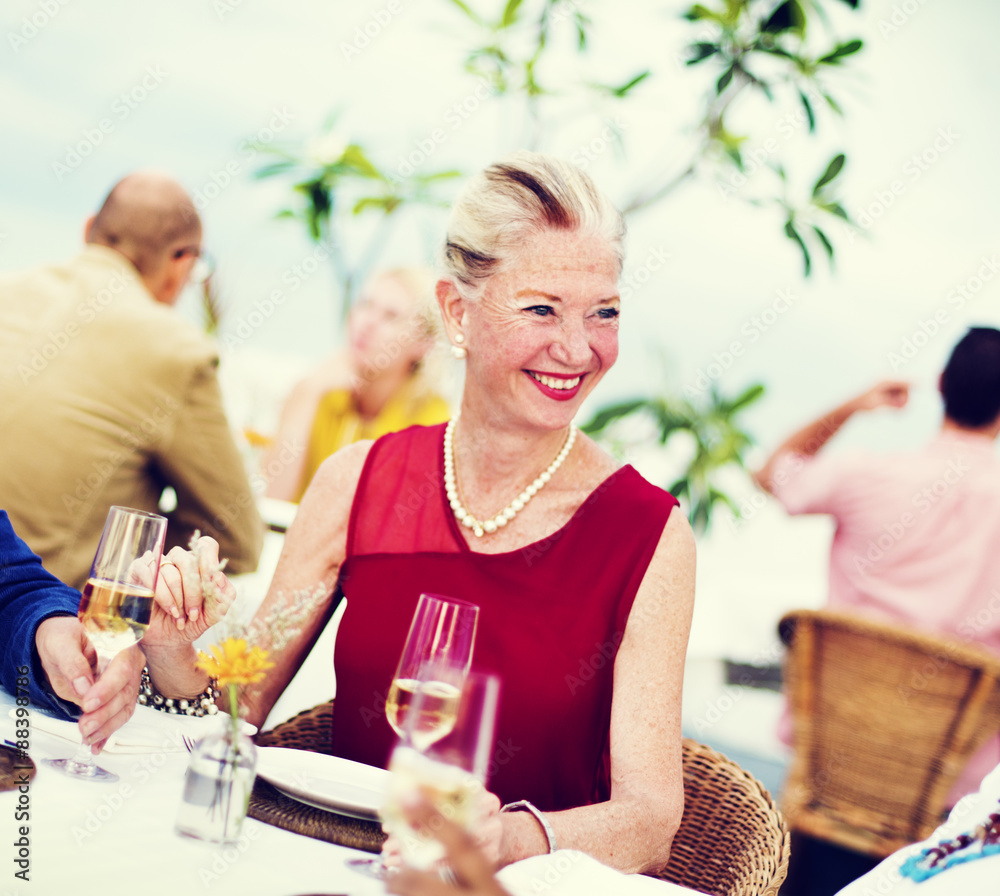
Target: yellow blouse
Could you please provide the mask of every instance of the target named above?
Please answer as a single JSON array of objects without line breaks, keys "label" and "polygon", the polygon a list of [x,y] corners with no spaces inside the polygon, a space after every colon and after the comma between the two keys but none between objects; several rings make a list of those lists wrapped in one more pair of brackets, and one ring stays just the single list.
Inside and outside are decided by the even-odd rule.
[{"label": "yellow blouse", "polygon": [[392,396],[376,417],[365,419],[356,410],[350,390],[334,390],[324,395],[317,408],[306,451],[306,463],[296,501],[300,500],[317,469],[324,460],[341,448],[356,441],[374,439],[388,433],[404,429],[412,425],[433,425],[450,419],[451,413],[448,403],[437,394],[422,388],[411,379]]}]

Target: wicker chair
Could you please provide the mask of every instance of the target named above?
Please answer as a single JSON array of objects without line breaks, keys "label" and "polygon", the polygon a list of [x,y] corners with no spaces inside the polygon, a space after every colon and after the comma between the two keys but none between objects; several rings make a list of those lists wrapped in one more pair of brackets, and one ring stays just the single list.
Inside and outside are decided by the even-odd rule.
[{"label": "wicker chair", "polygon": [[[717,896],[774,896],[787,872],[790,834],[772,800],[759,782],[722,754],[691,740],[683,741],[685,808],[681,825],[672,843],[670,863],[657,877]],[[303,712],[257,737],[259,746],[279,746],[328,753],[333,702],[328,702]],[[289,826],[272,805],[256,807],[252,801],[251,814],[261,820]],[[365,843],[366,832],[359,828],[348,845],[377,849],[380,839]],[[309,829],[300,825],[292,828],[309,834]]]},{"label": "wicker chair", "polygon": [[794,729],[794,754],[783,794],[782,809],[792,830],[875,857],[884,857],[903,845],[926,838],[940,822],[950,789],[972,753],[1000,728],[1000,659],[985,650],[934,635],[842,613],[803,610],[789,613],[780,622],[780,632],[789,648],[785,662],[785,681]]},{"label": "wicker chair", "polygon": [[690,739],[683,741],[683,768],[685,799],[683,818],[672,843],[668,867],[656,877],[716,896],[775,896],[787,873],[790,845],[789,830],[768,793],[756,779],[723,754]]}]

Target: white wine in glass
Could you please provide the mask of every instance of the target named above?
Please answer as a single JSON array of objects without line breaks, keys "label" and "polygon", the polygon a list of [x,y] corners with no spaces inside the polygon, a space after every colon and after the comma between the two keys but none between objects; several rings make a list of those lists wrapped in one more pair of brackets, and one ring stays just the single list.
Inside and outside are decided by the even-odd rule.
[{"label": "white wine in glass", "polygon": [[110,657],[140,641],[150,624],[154,599],[153,589],[141,584],[124,584],[113,581],[89,578],[83,590],[78,614],[88,638],[98,655],[104,654]]},{"label": "white wine in glass", "polygon": [[[422,751],[449,734],[454,727],[461,690],[461,683],[455,684],[441,679],[452,677],[448,674],[449,670],[434,671],[432,666],[423,679],[397,678],[392,684],[386,703],[386,713],[388,721],[395,731],[402,736],[404,731],[412,744],[418,751]],[[413,718],[410,717],[419,703],[419,710]]]},{"label": "white wine in glass", "polygon": [[[116,654],[140,641],[151,621],[156,582],[168,520],[160,515],[116,506],[110,509],[92,567],[91,574],[82,593],[77,615],[97,656],[96,681]],[[68,759],[49,760],[50,765],[68,775],[81,779],[107,782],[117,780],[117,775],[94,764],[91,747],[82,742],[75,756]]]},{"label": "white wine in glass", "polygon": [[[411,624],[400,660],[386,700],[386,714],[389,724],[399,736],[421,751],[447,735],[454,726],[461,690],[472,661],[479,608],[466,602],[429,594],[421,594]],[[420,698],[417,717],[411,717],[418,694]]]},{"label": "white wine in glass", "polygon": [[[431,594],[421,593],[386,701],[386,718],[406,748],[418,755],[449,735],[455,727],[463,687],[471,665],[479,612],[478,606],[466,602]],[[384,862],[380,859],[348,859],[347,865],[360,873],[382,879],[386,876]]]}]

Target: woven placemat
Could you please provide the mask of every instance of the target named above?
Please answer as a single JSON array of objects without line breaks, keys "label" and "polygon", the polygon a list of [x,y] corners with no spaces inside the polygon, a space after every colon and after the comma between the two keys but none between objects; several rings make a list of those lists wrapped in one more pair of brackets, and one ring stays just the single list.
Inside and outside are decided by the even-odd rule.
[{"label": "woven placemat", "polygon": [[0,791],[13,790],[25,782],[25,774],[28,780],[35,776],[36,769],[32,760],[15,748],[0,744]]},{"label": "woven placemat", "polygon": [[258,776],[255,782],[250,801],[248,815],[253,818],[293,832],[329,842],[374,853],[380,852],[385,836],[379,822],[351,818],[304,804],[285,795]]}]

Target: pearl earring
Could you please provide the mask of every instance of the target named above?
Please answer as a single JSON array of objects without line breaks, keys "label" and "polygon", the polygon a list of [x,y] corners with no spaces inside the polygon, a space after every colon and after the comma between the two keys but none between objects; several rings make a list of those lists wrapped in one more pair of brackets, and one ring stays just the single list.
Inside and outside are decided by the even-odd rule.
[{"label": "pearl earring", "polygon": [[466,348],[461,345],[466,341],[464,335],[460,332],[454,336],[454,343],[451,347],[451,352],[456,360],[463,360],[467,358],[468,352]]}]

